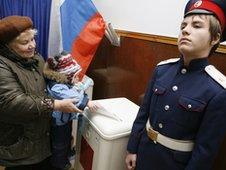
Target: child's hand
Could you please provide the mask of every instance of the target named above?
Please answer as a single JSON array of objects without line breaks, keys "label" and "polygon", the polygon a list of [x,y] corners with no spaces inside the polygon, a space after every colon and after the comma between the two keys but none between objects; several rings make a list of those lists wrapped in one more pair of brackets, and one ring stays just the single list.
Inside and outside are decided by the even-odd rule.
[{"label": "child's hand", "polygon": [[95,111],[100,107],[98,103],[94,101],[88,101],[87,107],[88,107],[91,112],[94,112]]}]

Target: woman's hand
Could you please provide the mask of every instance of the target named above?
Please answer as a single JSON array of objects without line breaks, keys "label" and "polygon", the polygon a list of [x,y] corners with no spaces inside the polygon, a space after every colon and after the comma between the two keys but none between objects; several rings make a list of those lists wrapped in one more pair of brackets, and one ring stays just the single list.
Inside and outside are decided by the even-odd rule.
[{"label": "woman's hand", "polygon": [[126,165],[128,170],[134,170],[136,165],[137,154],[135,154],[127,153],[126,160],[125,159]]},{"label": "woman's hand", "polygon": [[87,106],[91,112],[94,112],[95,111],[100,107],[98,103],[94,101],[88,101]]},{"label": "woman's hand", "polygon": [[64,99],[62,100],[54,100],[54,110],[60,111],[64,113],[72,113],[79,112],[81,113],[82,111],[76,107],[74,103],[76,102],[75,99]]}]

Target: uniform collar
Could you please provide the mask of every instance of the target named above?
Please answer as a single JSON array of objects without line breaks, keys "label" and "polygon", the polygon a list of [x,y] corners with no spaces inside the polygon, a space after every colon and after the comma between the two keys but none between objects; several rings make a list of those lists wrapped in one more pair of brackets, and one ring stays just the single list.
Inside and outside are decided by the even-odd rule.
[{"label": "uniform collar", "polygon": [[186,68],[186,69],[191,71],[200,70],[204,69],[208,64],[209,66],[208,59],[209,58],[200,58],[191,60],[188,66],[185,66],[184,64],[184,60],[182,56],[181,56],[180,60],[180,64],[181,68]]}]

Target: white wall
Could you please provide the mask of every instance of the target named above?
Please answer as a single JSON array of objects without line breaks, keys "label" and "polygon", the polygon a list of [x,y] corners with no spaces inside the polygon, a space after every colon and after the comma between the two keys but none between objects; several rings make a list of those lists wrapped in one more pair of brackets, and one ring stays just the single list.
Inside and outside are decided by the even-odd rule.
[{"label": "white wall", "polygon": [[183,18],[183,12],[185,5],[188,0],[92,0],[95,5],[104,18],[106,22],[111,22],[114,28],[122,30],[132,31],[135,32],[151,34],[167,36],[172,37],[177,37],[179,31],[180,23]]}]

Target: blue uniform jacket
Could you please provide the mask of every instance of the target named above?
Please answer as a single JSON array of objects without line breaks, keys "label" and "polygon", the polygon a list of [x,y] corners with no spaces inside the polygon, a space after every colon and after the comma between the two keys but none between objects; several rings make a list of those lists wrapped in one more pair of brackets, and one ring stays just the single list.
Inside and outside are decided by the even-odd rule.
[{"label": "blue uniform jacket", "polygon": [[[144,99],[137,116],[134,122],[130,138],[128,143],[127,150],[131,153],[137,153],[137,170],[167,170],[171,169],[175,170],[179,169],[194,170],[204,170],[211,169],[212,164],[226,131],[226,90],[208,74],[206,73],[205,68],[208,64],[207,59],[198,59],[192,60],[186,69],[184,66],[182,57],[179,61],[160,65],[156,67],[153,77],[149,83],[145,95]],[[160,144],[156,144],[147,137],[145,126],[148,119],[150,120],[153,129],[164,135],[175,139],[184,140],[195,140],[195,145],[192,152],[184,152],[172,150],[165,147]]]}]

